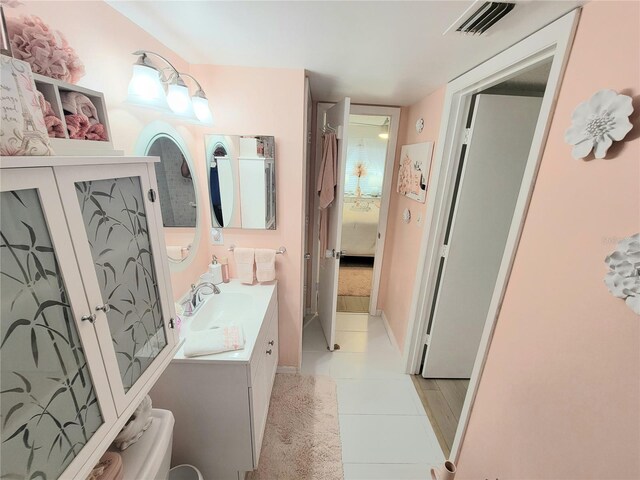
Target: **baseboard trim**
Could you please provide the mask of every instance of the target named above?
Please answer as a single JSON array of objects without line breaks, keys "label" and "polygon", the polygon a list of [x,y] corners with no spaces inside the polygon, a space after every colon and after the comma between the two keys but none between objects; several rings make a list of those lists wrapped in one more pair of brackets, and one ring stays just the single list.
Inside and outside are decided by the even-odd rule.
[{"label": "baseboard trim", "polygon": [[394,334],[388,322],[388,320],[386,316],[384,311],[381,311],[381,316],[383,323],[384,326],[392,344],[397,351],[401,353],[401,350],[398,344]]},{"label": "baseboard trim", "polygon": [[276,373],[283,374],[295,374],[299,373],[299,369],[297,367],[291,366],[278,366],[276,372]]}]

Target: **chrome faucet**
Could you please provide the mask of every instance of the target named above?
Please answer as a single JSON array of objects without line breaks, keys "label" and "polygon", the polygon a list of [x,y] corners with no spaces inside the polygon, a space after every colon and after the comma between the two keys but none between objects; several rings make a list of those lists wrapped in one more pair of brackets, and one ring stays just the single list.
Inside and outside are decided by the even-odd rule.
[{"label": "chrome faucet", "polygon": [[202,297],[203,293],[201,292],[202,288],[207,287],[211,289],[211,292],[207,294],[220,294],[221,292],[219,288],[214,284],[210,282],[203,282],[197,285],[192,284],[188,299],[183,302],[183,306],[185,307],[185,315],[190,316],[194,315],[204,302]]}]

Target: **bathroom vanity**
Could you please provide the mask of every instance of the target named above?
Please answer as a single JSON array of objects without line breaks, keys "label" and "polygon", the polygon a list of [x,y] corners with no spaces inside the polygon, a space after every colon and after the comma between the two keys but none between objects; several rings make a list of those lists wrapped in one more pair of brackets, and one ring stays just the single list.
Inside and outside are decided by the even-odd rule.
[{"label": "bathroom vanity", "polygon": [[197,465],[206,480],[244,479],[245,472],[257,468],[268,411],[270,398],[278,362],[278,315],[277,284],[242,285],[235,279],[229,283],[219,285],[221,294],[208,295],[205,302],[193,316],[184,318],[179,332],[182,340],[210,328],[231,323],[242,326],[246,339],[245,349],[190,358],[184,356],[184,342],[163,374],[150,392],[154,407],[171,410],[175,418],[172,464],[186,463]]}]

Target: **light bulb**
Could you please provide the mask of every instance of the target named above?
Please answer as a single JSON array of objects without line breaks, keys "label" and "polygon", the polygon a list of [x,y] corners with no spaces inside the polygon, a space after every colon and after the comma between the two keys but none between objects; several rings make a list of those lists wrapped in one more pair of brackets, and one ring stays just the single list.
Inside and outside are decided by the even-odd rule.
[{"label": "light bulb", "polygon": [[211,111],[209,107],[209,103],[207,99],[201,91],[198,91],[191,99],[194,111],[196,116],[201,122],[206,123],[212,123],[212,115]]},{"label": "light bulb", "polygon": [[189,115],[191,108],[191,101],[187,87],[182,83],[173,83],[168,86],[167,101],[169,106],[174,113],[181,115]]},{"label": "light bulb", "polygon": [[166,106],[166,99],[163,87],[160,81],[160,76],[158,70],[151,66],[140,64],[134,64],[132,77],[128,87],[128,99],[132,102],[152,105],[160,107]]}]

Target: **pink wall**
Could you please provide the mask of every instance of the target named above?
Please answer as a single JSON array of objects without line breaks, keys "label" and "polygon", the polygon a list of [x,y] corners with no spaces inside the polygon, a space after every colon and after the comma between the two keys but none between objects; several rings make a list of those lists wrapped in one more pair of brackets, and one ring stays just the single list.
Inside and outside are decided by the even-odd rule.
[{"label": "pink wall", "polygon": [[[436,148],[435,143],[439,134],[440,122],[444,101],[445,88],[443,87],[411,106],[402,109],[397,145],[387,230],[378,306],[384,312],[398,345],[402,348],[404,344],[417,266],[418,252],[422,236],[424,221],[417,221],[420,216],[424,219],[426,204],[419,203],[396,192],[397,174],[397,164],[402,145],[430,141],[434,141],[434,153]],[[412,217],[409,225],[402,222],[402,213],[406,207],[410,209]],[[415,129],[415,123],[420,117],[424,118],[425,128],[419,135]]]},{"label": "pink wall", "polygon": [[[640,38],[639,34],[640,4],[636,2],[591,2],[584,7],[550,132],[504,304],[500,314],[459,461],[459,479],[640,479],[640,318],[606,290],[603,280],[607,268],[603,261],[618,239],[640,231]],[[605,160],[572,160],[570,147],[562,141],[574,108],[601,88],[610,88],[634,97],[634,128],[623,143],[616,145]]]},{"label": "pink wall", "polygon": [[[284,245],[288,250],[287,255],[278,256],[278,266],[280,314],[280,365],[298,366],[301,346],[302,300],[302,272],[301,268],[303,208],[304,70],[272,69],[191,65],[104,2],[31,2],[18,8],[5,8],[6,16],[15,16],[24,13],[38,15],[53,28],[62,31],[85,64],[86,74],[78,84],[105,93],[115,148],[132,156],[140,132],[150,122],[160,119],[174,126],[184,139],[195,166],[199,190],[201,232],[199,248],[193,261],[186,267],[173,272],[171,278],[175,298],[181,296],[206,268],[212,253],[227,255],[228,244],[275,248]],[[209,246],[210,211],[208,207],[208,189],[204,158],[204,137],[205,133],[274,135],[276,139],[278,202],[278,227],[276,231],[245,231],[234,229],[224,231],[225,247]],[[214,127],[204,128],[178,121],[171,116],[124,103],[135,57],[130,53],[139,49],[152,50],[165,56],[181,71],[190,72],[198,78],[208,96],[214,117]],[[231,271],[236,272],[232,260]]]},{"label": "pink wall", "polygon": [[[215,126],[206,130],[206,133],[274,135],[276,140],[277,202],[277,230],[257,230],[223,229],[224,246],[211,246],[211,252],[219,256],[229,256],[231,274],[235,277],[235,263],[228,251],[229,245],[263,248],[287,247],[287,254],[277,256],[276,266],[279,292],[279,309],[280,365],[298,367],[301,356],[303,272],[301,266],[303,234],[304,184],[304,161],[303,154],[304,132],[304,84],[305,72],[301,69],[277,69],[192,65],[191,72],[201,82],[213,108]],[[201,159],[199,176],[206,179],[204,168],[205,147],[203,138],[196,146],[194,158]],[[204,223],[210,225],[210,212],[206,211]],[[201,241],[208,243],[208,237]]]}]

